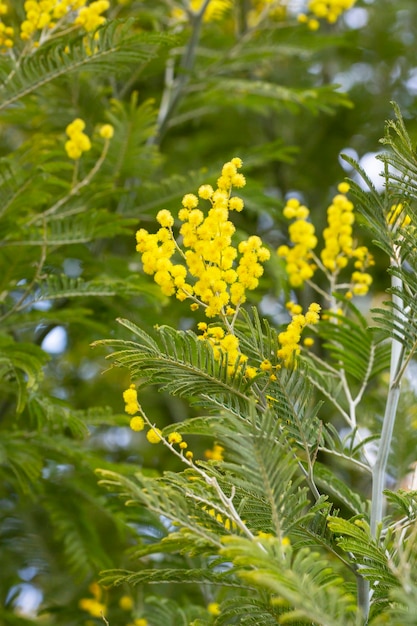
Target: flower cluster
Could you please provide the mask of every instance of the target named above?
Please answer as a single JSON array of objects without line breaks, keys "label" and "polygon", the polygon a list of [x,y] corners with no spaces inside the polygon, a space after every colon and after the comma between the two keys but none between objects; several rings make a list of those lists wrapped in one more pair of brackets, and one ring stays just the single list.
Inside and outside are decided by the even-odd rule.
[{"label": "flower cluster", "polygon": [[229,373],[233,372],[238,364],[241,364],[248,359],[239,351],[239,340],[235,335],[228,333],[220,326],[209,326],[204,322],[199,322],[198,329],[203,332],[199,337],[199,339],[207,341],[212,347],[215,360],[221,360],[221,358],[227,355],[227,360]]},{"label": "flower cluster", "polygon": [[[233,6],[233,0],[210,0],[205,10],[203,20],[206,22],[210,22],[222,20],[224,17],[230,10]],[[173,8],[171,15],[172,19],[176,22],[185,22],[187,19],[187,14],[185,10],[180,8]],[[189,7],[192,11],[196,13],[200,11],[203,4],[203,0],[190,0]]]},{"label": "flower cluster", "polygon": [[219,444],[215,443],[212,448],[213,449],[209,449],[205,450],[204,455],[206,459],[210,460],[219,461],[223,461],[224,459],[224,447]]},{"label": "flower cluster", "polygon": [[98,618],[102,618],[106,613],[106,606],[102,600],[103,593],[101,587],[97,583],[93,583],[89,586],[89,590],[94,597],[92,598],[84,598],[80,599],[79,604],[79,608],[88,613],[92,616]]},{"label": "flower cluster", "polygon": [[349,259],[355,259],[354,264],[355,270],[352,274],[350,288],[346,295],[350,297],[354,295],[366,295],[373,278],[365,270],[374,262],[366,246],[356,246],[352,236],[352,228],[355,221],[354,208],[352,204],[345,195],[349,190],[349,184],[341,183],[338,187],[339,194],[335,196],[327,211],[328,227],[323,230],[324,246],[320,256],[324,267],[334,274],[348,265]]},{"label": "flower cluster", "polygon": [[[130,422],[130,427],[134,432],[139,432],[145,429],[145,421],[143,412],[138,400],[136,386],[132,383],[123,393],[123,399],[125,403],[125,411],[127,414],[132,416]],[[150,426],[148,420],[147,422],[150,427],[145,436],[150,444],[159,444],[163,439],[163,435],[161,430],[154,426]],[[188,444],[183,440],[182,435],[178,432],[174,431],[169,434],[166,439],[169,444],[174,445],[179,445],[180,450],[183,451],[188,448]],[[193,455],[192,451],[188,451],[184,454],[188,460],[192,459]],[[140,412],[143,415],[135,415]]]},{"label": "flower cluster", "polygon": [[89,33],[105,22],[105,18],[102,14],[111,7],[109,0],[98,0],[87,6],[85,0],[27,0],[24,4],[25,14],[25,18],[21,24],[21,31],[20,35],[22,40],[29,40],[35,35],[37,31],[45,33],[63,25],[67,26],[73,24],[81,27]]},{"label": "flower cluster", "polygon": [[317,324],[320,318],[319,314],[321,309],[320,305],[316,303],[311,303],[306,314],[302,314],[300,305],[295,305],[292,307],[288,307],[292,315],[292,319],[285,331],[281,332],[277,337],[281,347],[277,352],[277,356],[283,361],[285,366],[288,367],[294,363],[294,359],[301,352],[300,344],[302,332],[306,326]]},{"label": "flower cluster", "polygon": [[85,123],[81,118],[76,118],[73,122],[68,125],[66,129],[66,133],[69,138],[65,144],[65,149],[69,158],[77,160],[81,157],[82,153],[91,149],[91,142],[88,136],[83,132],[85,128]]},{"label": "flower cluster", "polygon": [[[175,294],[179,300],[192,299],[192,311],[202,306],[208,318],[234,316],[238,307],[246,300],[245,292],[256,288],[263,271],[262,263],[269,259],[270,254],[258,236],[252,236],[235,247],[231,244],[235,227],[229,219],[229,211],[241,211],[244,205],[241,198],[231,196],[232,188],[245,186],[245,177],[237,171],[242,165],[240,158],[235,158],[224,165],[215,190],[209,185],[202,185],[198,191],[198,197],[192,193],[184,195],[178,217],[182,224],[179,231],[182,239],[182,249],[178,244],[173,233],[174,218],[168,210],[160,210],[156,218],[161,227],[156,234],[150,234],[143,228],[136,233],[137,249],[140,253],[144,272],[152,275],[164,294],[168,296]],[[208,200],[211,205],[207,215],[199,208],[199,199]],[[171,261],[176,251],[180,255],[179,263]]]},{"label": "flower cluster", "polygon": [[223,359],[227,359],[227,370],[230,375],[237,372],[243,374],[245,378],[249,380],[253,378],[258,374],[258,369],[247,364],[248,357],[240,351],[238,338],[232,332],[227,332],[220,326],[209,326],[204,322],[199,322],[198,328],[202,333],[199,337],[199,339],[207,341],[211,346],[213,350],[214,358],[219,361]]},{"label": "flower cluster", "polygon": [[313,17],[309,17],[308,15],[303,13],[298,16],[298,21],[301,23],[306,23],[311,30],[317,30],[320,25],[319,19],[325,20],[329,23],[335,23],[342,13],[353,7],[356,1],[357,0],[309,0],[308,4],[308,8]]},{"label": "flower cluster", "polygon": [[109,9],[111,3],[107,0],[97,0],[88,6],[85,6],[80,9],[77,17],[74,21],[75,25],[83,27],[88,32],[92,32],[104,23],[105,23],[106,19],[102,14]]},{"label": "flower cluster", "polygon": [[2,52],[13,47],[14,41],[13,43],[14,31],[13,27],[8,26],[1,21],[2,16],[6,15],[8,11],[7,5],[1,0],[0,1],[0,51]]},{"label": "flower cluster", "polygon": [[[125,412],[130,415],[134,415],[140,410],[140,406],[138,402],[136,388],[133,383],[128,389],[123,392],[123,397],[125,404]],[[136,428],[132,430],[137,430]]]},{"label": "flower cluster", "polygon": [[[332,291],[338,288],[345,288],[347,297],[354,295],[366,295],[373,278],[365,270],[373,264],[373,259],[366,246],[357,246],[353,238],[353,227],[355,220],[353,203],[348,200],[346,194],[349,190],[349,184],[341,183],[338,187],[338,191],[327,210],[327,226],[323,232],[324,246],[318,258],[314,251],[317,245],[317,239],[313,225],[309,220],[309,210],[294,198],[288,200],[283,212],[284,216],[288,219],[294,220],[289,227],[289,236],[293,245],[290,247],[286,245],[280,246],[277,251],[278,255],[286,260],[286,271],[289,277],[289,284],[294,287],[300,287],[312,278],[318,267],[323,270],[332,286]],[[348,264],[350,260],[354,261],[354,270],[348,283],[337,284],[338,275]]]},{"label": "flower cluster", "polygon": [[317,238],[315,235],[315,229],[312,223],[308,221],[309,214],[309,210],[296,199],[292,198],[288,200],[283,212],[284,217],[294,220],[289,227],[289,236],[291,241],[294,245],[291,248],[285,245],[279,247],[277,251],[278,255],[286,260],[286,270],[289,277],[290,286],[297,287],[302,286],[304,282],[312,277],[316,268],[313,258],[312,252],[317,244]]}]

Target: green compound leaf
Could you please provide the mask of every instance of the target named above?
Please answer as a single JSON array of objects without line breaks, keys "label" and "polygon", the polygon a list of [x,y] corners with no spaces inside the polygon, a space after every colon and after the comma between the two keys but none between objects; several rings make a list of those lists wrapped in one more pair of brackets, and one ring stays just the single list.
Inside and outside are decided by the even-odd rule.
[{"label": "green compound leaf", "polygon": [[325,626],[344,626],[358,624],[358,615],[354,597],[345,589],[339,576],[329,566],[328,562],[322,559],[319,554],[304,548],[293,554],[291,546],[287,545],[283,546],[279,540],[270,538],[262,541],[252,541],[239,537],[223,538],[224,547],[221,553],[231,560],[236,568],[236,574],[248,583],[257,587],[260,591],[265,590],[285,600],[293,609],[285,615],[285,623],[295,624],[309,622]]},{"label": "green compound leaf", "polygon": [[5,335],[0,335],[0,379],[3,389],[9,391],[17,396],[17,405],[16,409],[17,413],[21,413],[26,405],[29,391],[35,389],[39,382],[43,377],[43,368],[49,359],[49,355],[36,345],[28,343],[19,343],[15,342],[9,337]]},{"label": "green compound leaf", "polygon": [[148,334],[126,320],[118,320],[125,326],[132,329],[138,341],[111,340],[95,342],[95,345],[108,345],[119,349],[108,357],[119,367],[128,367],[133,379],[141,379],[142,384],[158,384],[170,394],[188,398],[195,403],[211,409],[220,405],[246,413],[250,398],[247,392],[247,383],[241,375],[229,375],[227,358],[216,360],[211,347],[207,342],[201,340],[191,331],[178,331],[167,326],[159,327],[157,341],[153,340]]},{"label": "green compound leaf", "polygon": [[161,47],[174,45],[175,39],[168,35],[157,33],[134,32],[135,19],[113,20],[98,30],[99,36],[97,40],[91,34],[85,42],[85,34],[71,39],[63,38],[43,44],[33,55],[23,57],[19,67],[13,67],[9,60],[1,60],[0,65],[0,79],[4,82],[0,89],[0,110],[7,108],[50,82],[77,71],[123,73],[131,71],[132,66],[143,65],[158,55]]}]

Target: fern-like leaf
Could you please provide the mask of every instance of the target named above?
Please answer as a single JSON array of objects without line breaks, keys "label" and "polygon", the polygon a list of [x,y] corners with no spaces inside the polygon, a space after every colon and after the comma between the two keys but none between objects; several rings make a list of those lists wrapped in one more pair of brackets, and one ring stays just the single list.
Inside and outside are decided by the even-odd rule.
[{"label": "fern-like leaf", "polygon": [[13,68],[4,55],[0,64],[0,78],[4,81],[0,93],[1,97],[0,110],[7,108],[19,100],[52,81],[77,71],[97,71],[114,73],[117,69],[118,74],[129,71],[131,67],[146,63],[157,55],[161,46],[173,45],[174,41],[169,35],[133,31],[134,19],[112,20],[98,31],[98,40],[92,35],[86,45],[84,35],[78,36],[69,41],[68,38],[43,44],[33,55],[23,57],[18,68]]},{"label": "fern-like leaf", "polygon": [[250,584],[284,598],[292,608],[285,616],[285,623],[297,623],[306,621],[325,626],[344,626],[358,624],[358,616],[354,598],[340,584],[340,578],[319,555],[305,548],[293,555],[289,546],[282,546],[278,540],[270,540],[261,544],[237,537],[229,537],[223,539],[225,546],[221,552],[237,566],[237,575]]}]

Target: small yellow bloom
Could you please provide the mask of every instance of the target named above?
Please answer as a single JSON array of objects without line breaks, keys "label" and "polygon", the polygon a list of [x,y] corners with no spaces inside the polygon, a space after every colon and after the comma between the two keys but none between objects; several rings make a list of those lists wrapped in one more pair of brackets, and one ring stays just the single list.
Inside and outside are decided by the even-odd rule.
[{"label": "small yellow bloom", "polygon": [[138,432],[142,431],[144,428],[144,419],[140,416],[134,416],[130,421],[130,427],[133,431]]},{"label": "small yellow bloom", "polygon": [[91,598],[82,598],[79,602],[79,608],[89,613],[91,616],[99,618],[105,615],[106,610],[106,606],[102,603],[95,599]]},{"label": "small yellow bloom", "polygon": [[182,441],[182,437],[180,433],[176,432],[173,432],[168,435],[168,442],[172,444],[180,444]]},{"label": "small yellow bloom", "polygon": [[125,595],[121,597],[119,601],[119,605],[122,610],[131,611],[134,605],[133,599],[129,595]]},{"label": "small yellow bloom", "polygon": [[309,29],[309,30],[314,31],[318,30],[320,26],[320,24],[318,20],[314,18],[312,18],[308,20],[307,25]]},{"label": "small yellow bloom", "polygon": [[160,225],[165,228],[169,228],[173,226],[174,222],[174,218],[169,210],[164,209],[159,211],[156,217],[157,220]]},{"label": "small yellow bloom", "polygon": [[341,194],[345,194],[349,192],[350,188],[350,185],[346,182],[341,182],[338,186],[337,188],[338,190]]},{"label": "small yellow bloom", "polygon": [[221,611],[220,612],[220,607],[219,603],[215,602],[212,602],[208,604],[207,609],[210,615],[216,616],[220,615]]},{"label": "small yellow bloom", "polygon": [[243,174],[237,173],[232,178],[232,184],[234,187],[241,188],[245,186],[246,184],[246,180]]},{"label": "small yellow bloom", "polygon": [[268,532],[260,531],[258,531],[257,536],[262,539],[269,539],[273,537],[273,534]]},{"label": "small yellow bloom", "polygon": [[207,185],[201,185],[198,190],[198,194],[200,198],[205,199],[207,200],[211,198],[214,192],[214,191],[211,185],[205,184]]},{"label": "small yellow bloom", "polygon": [[157,428],[153,428],[147,431],[146,437],[151,444],[156,444],[160,442],[162,438],[162,431]]},{"label": "small yellow bloom", "polygon": [[255,378],[258,373],[258,369],[252,366],[246,366],[245,370],[244,371],[244,376],[249,379],[251,379]]},{"label": "small yellow bloom", "polygon": [[210,450],[205,450],[204,455],[208,460],[223,461],[224,459],[223,452],[224,454],[224,447],[219,444],[214,444],[212,449]]},{"label": "small yellow bloom", "polygon": [[183,197],[182,202],[183,207],[189,209],[193,209],[197,207],[198,205],[198,199],[194,194],[188,193],[190,194],[187,194]]},{"label": "small yellow bloom", "polygon": [[241,168],[243,166],[243,162],[241,158],[237,157],[235,157],[231,159],[231,163],[237,168]]},{"label": "small yellow bloom", "polygon": [[100,129],[99,133],[102,138],[106,139],[110,139],[113,137],[114,133],[114,128],[113,126],[109,124],[104,124]]}]

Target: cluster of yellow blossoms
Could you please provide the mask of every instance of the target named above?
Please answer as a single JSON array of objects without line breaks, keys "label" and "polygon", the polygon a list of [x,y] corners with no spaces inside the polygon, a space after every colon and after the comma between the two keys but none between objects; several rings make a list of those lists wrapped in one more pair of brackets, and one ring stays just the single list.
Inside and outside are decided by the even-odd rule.
[{"label": "cluster of yellow blossoms", "polygon": [[314,17],[309,17],[307,14],[303,13],[298,16],[298,21],[301,23],[306,23],[310,30],[317,30],[320,25],[319,19],[323,19],[330,23],[335,23],[342,13],[353,7],[356,1],[357,0],[309,0],[308,5],[308,9]]},{"label": "cluster of yellow blossoms", "polygon": [[69,158],[76,160],[80,158],[83,152],[89,151],[91,148],[91,142],[89,137],[83,132],[85,128],[85,123],[81,118],[76,118],[73,122],[68,125],[66,129],[66,133],[69,138],[65,144],[65,149]]},{"label": "cluster of yellow blossoms", "polygon": [[206,459],[216,461],[223,461],[224,459],[224,447],[217,443],[215,443],[212,448],[213,449],[209,449],[205,450],[204,455]]},{"label": "cluster of yellow blossoms", "polygon": [[[247,12],[247,23],[250,28],[256,27],[262,19],[266,17],[277,20],[281,20],[285,18],[287,11],[287,4],[288,0],[251,0],[249,9]],[[233,0],[210,0],[206,8],[203,18],[204,22],[211,22],[223,20],[229,15],[234,3]],[[185,10],[176,6],[171,12],[171,16],[176,22],[180,21],[185,22],[187,19],[187,14]],[[202,8],[203,0],[189,0],[189,7],[193,12],[197,12]]]},{"label": "cluster of yellow blossoms", "polygon": [[[13,27],[7,26],[1,21],[0,21],[0,52],[13,47],[14,42],[13,41],[14,31]],[[8,7],[3,0],[0,0],[0,20],[1,20],[2,16],[6,15],[8,11]]]},{"label": "cluster of yellow blossoms", "polygon": [[105,22],[105,18],[102,14],[109,9],[111,3],[107,0],[98,0],[93,2],[87,6],[86,0],[27,0],[24,4],[25,14],[25,18],[21,24],[20,31],[21,40],[30,40],[37,32],[50,31],[63,25],[68,26],[70,25],[82,27],[85,31],[90,32],[94,30]]},{"label": "cluster of yellow blossoms", "polygon": [[106,615],[107,609],[106,605],[103,601],[103,592],[100,586],[96,583],[92,583],[89,587],[89,591],[93,596],[93,598],[84,598],[80,599],[79,604],[79,608],[87,612],[92,616],[97,618],[101,618]]},{"label": "cluster of yellow blossoms", "polygon": [[[210,0],[210,1],[205,10],[203,18],[203,22],[210,22],[222,20],[233,6],[233,0]],[[178,7],[174,7],[171,12],[172,19],[176,22],[187,22],[187,12],[182,8]],[[190,10],[196,13],[201,9],[204,0],[190,0],[188,4]]]},{"label": "cluster of yellow blossoms", "polygon": [[321,309],[320,305],[316,303],[311,303],[306,314],[302,314],[300,305],[291,304],[286,306],[293,317],[286,330],[282,332],[278,335],[278,339],[281,346],[276,355],[283,361],[285,366],[289,366],[293,363],[295,358],[300,352],[300,344],[302,332],[305,327],[310,325],[314,325],[318,323],[320,318],[319,314]]},{"label": "cluster of yellow blossoms", "polygon": [[[246,299],[245,292],[256,288],[263,271],[262,263],[270,258],[269,250],[263,246],[259,237],[252,236],[238,244],[237,248],[232,245],[232,237],[236,228],[229,219],[229,211],[241,211],[244,205],[241,198],[231,196],[232,187],[242,188],[245,184],[245,177],[237,171],[242,165],[240,158],[234,158],[223,166],[221,175],[217,181],[217,189],[213,190],[212,185],[202,185],[198,191],[198,197],[193,194],[185,194],[178,217],[182,224],[179,231],[182,239],[182,248],[178,245],[173,232],[174,218],[169,210],[161,210],[156,217],[161,227],[155,235],[141,228],[136,234],[137,248],[140,253],[144,272],[152,275],[164,294],[168,296],[175,295],[180,300],[192,299],[192,311],[203,306],[206,317],[211,318],[220,315],[224,318],[236,315],[236,310]],[[210,201],[211,206],[207,215],[199,208],[199,198]],[[171,260],[176,252],[179,256],[178,264]]]},{"label": "cluster of yellow blossoms", "polygon": [[[132,416],[130,422],[130,427],[134,432],[139,432],[145,429],[145,421],[142,415],[136,415],[143,410],[142,409],[138,401],[136,386],[132,383],[130,387],[123,392],[123,397],[125,404],[125,412]],[[175,431],[169,434],[167,438],[168,443],[172,445],[179,445],[179,449],[183,451],[187,449],[188,445],[183,439],[181,434]],[[151,426],[147,432],[146,437],[149,443],[156,444],[161,442],[163,438],[162,431],[158,428]],[[193,458],[193,454],[190,450],[185,453],[186,458],[190,460]]]},{"label": "cluster of yellow blossoms", "polygon": [[[66,133],[69,138],[65,144],[65,149],[69,158],[77,160],[82,156],[83,152],[88,152],[91,148],[91,141],[87,134],[83,132],[86,126],[84,120],[77,118],[67,126]],[[114,127],[109,124],[105,124],[100,127],[99,136],[106,140],[110,140],[113,136],[114,132]]]},{"label": "cluster of yellow blossoms", "polygon": [[[78,604],[79,608],[95,618],[100,618],[106,622],[105,617],[107,614],[107,607],[104,601],[102,588],[95,582],[89,585],[89,591],[93,596],[93,598],[81,598]],[[130,596],[124,595],[119,599],[119,607],[124,611],[132,611],[134,604],[133,600]],[[148,622],[146,618],[135,618],[126,626],[148,626]]]},{"label": "cluster of yellow blossoms", "polygon": [[372,279],[371,275],[364,270],[373,265],[373,259],[366,246],[357,246],[352,236],[355,219],[352,202],[348,200],[346,194],[349,190],[349,184],[341,183],[338,187],[339,192],[333,199],[327,210],[327,219],[328,225],[323,232],[324,246],[320,254],[320,258],[315,255],[314,250],[318,242],[313,224],[309,221],[309,210],[296,199],[289,199],[284,210],[284,217],[294,220],[289,227],[289,236],[293,246],[282,245],[278,249],[278,255],[286,260],[286,270],[289,276],[289,282],[294,287],[299,287],[311,279],[318,266],[324,271],[330,282],[333,290],[342,287],[336,281],[341,270],[345,268],[352,258],[354,269],[348,285],[343,285],[346,289],[345,296],[350,297],[354,295],[364,295],[368,292]]},{"label": "cluster of yellow blossoms", "polygon": [[283,213],[285,219],[294,220],[289,227],[289,238],[293,244],[292,248],[285,245],[278,247],[278,255],[286,260],[286,269],[291,286],[296,287],[302,286],[304,282],[312,277],[315,271],[316,267],[313,261],[313,256],[312,252],[316,246],[318,242],[313,224],[308,221],[309,213],[308,208],[303,205],[295,198],[290,198],[284,208]]},{"label": "cluster of yellow blossoms", "polygon": [[227,358],[227,365],[228,373],[232,374],[237,371],[241,372],[248,379],[254,378],[259,371],[254,367],[247,365],[247,356],[242,354],[239,347],[239,341],[237,337],[230,332],[226,333],[224,329],[220,326],[209,326],[204,322],[200,322],[197,327],[202,333],[199,338],[208,342],[211,346],[213,350],[214,358],[219,361],[223,358]]}]

